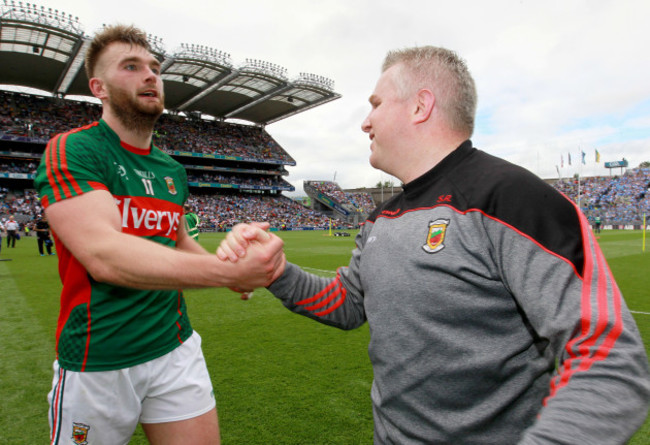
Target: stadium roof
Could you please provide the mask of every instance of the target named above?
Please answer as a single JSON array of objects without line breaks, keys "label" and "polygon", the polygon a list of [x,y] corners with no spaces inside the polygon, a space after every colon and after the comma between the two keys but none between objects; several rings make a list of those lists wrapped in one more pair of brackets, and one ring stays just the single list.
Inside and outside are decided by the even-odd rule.
[{"label": "stadium roof", "polygon": [[[216,49],[199,45],[185,44],[171,54],[166,53],[161,40],[148,35],[154,53],[162,62],[162,77],[165,83],[166,106],[169,111],[206,114],[219,119],[239,119],[262,125],[272,123],[341,97],[334,89],[334,82],[324,77],[301,72],[297,78],[289,79],[285,68],[265,61],[247,59],[240,67],[233,66],[230,55]],[[60,11],[14,0],[4,0],[0,7],[0,84],[36,88],[60,96],[91,96],[87,76],[83,67],[84,56],[91,39],[85,35],[77,18]]]}]

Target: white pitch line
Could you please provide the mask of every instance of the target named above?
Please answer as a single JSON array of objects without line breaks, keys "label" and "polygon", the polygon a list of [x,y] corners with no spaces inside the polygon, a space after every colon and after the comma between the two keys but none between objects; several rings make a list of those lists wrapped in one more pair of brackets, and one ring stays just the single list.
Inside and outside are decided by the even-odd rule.
[{"label": "white pitch line", "polygon": [[632,311],[630,311],[631,313],[636,314],[650,315],[650,313],[648,312]]}]

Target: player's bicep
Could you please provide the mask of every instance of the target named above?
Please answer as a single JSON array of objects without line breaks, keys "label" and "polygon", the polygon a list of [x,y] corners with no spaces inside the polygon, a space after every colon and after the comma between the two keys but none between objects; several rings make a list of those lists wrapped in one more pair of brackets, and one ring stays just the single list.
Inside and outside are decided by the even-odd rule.
[{"label": "player's bicep", "polygon": [[54,203],[47,207],[46,212],[52,230],[69,251],[84,264],[87,257],[91,257],[110,246],[115,235],[121,233],[121,220],[119,210],[112,195],[104,190],[96,190],[78,196]]}]

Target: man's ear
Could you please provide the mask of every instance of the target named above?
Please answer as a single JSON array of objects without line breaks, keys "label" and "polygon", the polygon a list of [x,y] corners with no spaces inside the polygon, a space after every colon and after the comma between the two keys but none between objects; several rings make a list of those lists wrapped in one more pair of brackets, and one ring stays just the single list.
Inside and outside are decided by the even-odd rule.
[{"label": "man's ear", "polygon": [[431,114],[435,104],[435,97],[432,91],[425,89],[420,89],[415,98],[415,108],[413,116],[415,123],[420,123],[424,122],[428,120]]},{"label": "man's ear", "polygon": [[89,87],[92,94],[96,97],[101,100],[106,98],[107,94],[105,84],[102,80],[96,77],[94,77],[89,80]]}]

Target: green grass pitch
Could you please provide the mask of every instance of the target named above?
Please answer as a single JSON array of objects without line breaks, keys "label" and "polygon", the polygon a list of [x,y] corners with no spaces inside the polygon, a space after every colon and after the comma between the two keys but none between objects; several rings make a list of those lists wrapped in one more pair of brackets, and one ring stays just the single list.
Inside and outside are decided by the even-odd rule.
[{"label": "green grass pitch", "polygon": [[[367,325],[355,331],[340,331],[289,312],[264,289],[257,290],[251,300],[243,301],[233,292],[221,289],[185,291],[192,325],[203,337],[203,348],[216,393],[223,444],[311,444],[372,444],[372,415],[369,393],[373,373],[366,353],[369,336]],[[12,259],[0,263],[0,444],[46,443],[48,434],[46,395],[50,388],[60,285],[55,256],[39,257],[35,237],[23,237],[14,249],[7,249],[4,238],[0,259]],[[641,232],[623,231],[602,232],[599,241],[629,307],[633,312],[650,356],[650,245],[642,252]],[[309,232],[281,232],[289,260],[323,276],[333,276],[337,267],[347,265],[354,242],[354,231],[352,237],[329,237],[325,231]],[[629,443],[635,445],[650,444],[650,418]],[[200,242],[210,251],[215,250],[224,234],[201,234]],[[147,444],[143,432],[138,428],[130,444]]]}]

